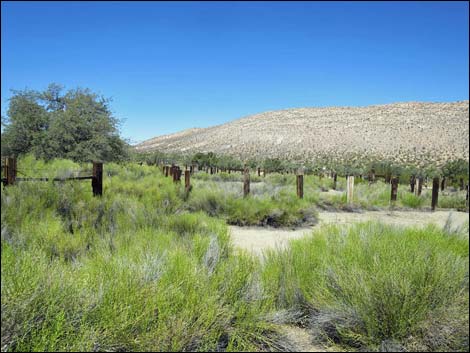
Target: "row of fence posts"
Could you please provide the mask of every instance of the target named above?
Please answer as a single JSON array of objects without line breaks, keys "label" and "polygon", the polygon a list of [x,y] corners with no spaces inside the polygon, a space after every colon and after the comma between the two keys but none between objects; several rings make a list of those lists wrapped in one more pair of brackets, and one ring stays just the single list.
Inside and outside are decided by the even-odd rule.
[{"label": "row of fence posts", "polygon": [[[441,180],[437,177],[433,179],[432,189],[431,208],[434,212],[438,202],[439,188],[443,191],[446,185],[446,177]],[[397,201],[399,180],[398,176],[393,178],[391,174],[386,174],[385,179],[391,186],[391,192],[390,201],[392,205]],[[354,184],[355,176],[351,175],[346,175],[346,198],[348,204],[352,204],[354,196]],[[410,179],[410,191],[418,196],[421,196],[424,178],[413,176]],[[243,196],[246,197],[250,194],[250,169],[246,166],[242,169],[243,177]],[[303,198],[304,194],[303,188],[304,182],[304,174],[300,170],[296,175],[296,193],[299,198]],[[173,175],[172,168],[176,168],[176,173],[177,177],[172,180],[179,181],[181,174],[179,167],[171,166],[173,167],[165,166],[163,170],[166,176]],[[193,171],[193,165],[190,170],[185,172],[185,182],[186,190],[189,190],[190,185],[189,176]],[[374,183],[376,179],[375,169],[373,169],[368,173],[369,184]],[[333,172],[331,175],[333,182],[332,189],[336,191],[337,185],[337,173]],[[206,172],[212,174],[221,170],[217,168],[211,167],[206,167]],[[466,207],[468,207],[469,193],[469,186],[467,183]],[[460,180],[460,189],[463,189],[464,181],[462,177]],[[257,167],[257,175],[261,176],[261,168]],[[266,176],[266,170],[263,170],[263,175]],[[230,173],[230,168],[227,172]]]},{"label": "row of fence posts", "polygon": [[[166,177],[171,176],[174,183],[179,183],[181,180],[182,171],[179,166],[171,165],[173,166],[167,166],[163,165],[162,168],[162,172],[165,176]],[[189,193],[191,189],[190,179],[190,175],[193,173],[194,167],[190,165],[190,169],[188,169],[187,165],[186,168],[184,172],[185,184],[185,193]]]},{"label": "row of fence posts", "polygon": [[[27,181],[38,180],[45,181],[49,178],[17,178],[17,164],[15,158],[7,157],[3,166],[3,173],[5,177],[1,180],[5,186],[10,185],[14,185],[17,181]],[[88,177],[74,178],[54,178],[55,181],[61,181],[77,179],[91,179],[93,196],[101,196],[103,193],[103,163],[99,162],[93,162],[93,175]],[[441,181],[438,177],[433,178],[432,188],[431,209],[435,210],[438,202],[439,188],[444,191],[446,184],[446,180],[444,177]],[[174,182],[177,183],[181,181],[182,171],[179,166],[171,165],[173,166],[163,165],[162,172],[166,177],[171,176]],[[354,188],[354,176],[346,175],[346,196],[348,205],[353,202]],[[423,178],[412,176],[410,179],[410,189],[419,197],[422,192]],[[243,196],[246,197],[250,194],[250,172],[249,168],[245,166],[243,170]],[[397,199],[399,178],[390,176],[391,194],[391,204],[395,203]],[[296,193],[299,198],[303,198],[304,194],[303,189],[303,172],[298,172],[296,176]],[[190,176],[195,170],[195,166],[191,164],[189,171],[187,166],[184,174],[185,180],[185,190],[188,194],[191,189]],[[333,190],[336,190],[337,184],[337,174],[333,172]],[[375,172],[372,170],[369,174],[369,182],[375,182]],[[468,207],[469,197],[469,186],[467,183],[466,207]],[[211,167],[206,170],[212,173],[215,168]],[[462,190],[463,180],[461,177],[460,182],[460,187]],[[260,168],[257,168],[258,176],[261,174]],[[264,176],[266,171],[263,171]]]},{"label": "row of fence posts", "polygon": [[[432,191],[431,208],[434,212],[438,202],[439,187],[443,190],[443,184],[445,188],[445,179],[444,177],[440,185],[440,179],[438,177],[433,178]],[[346,175],[346,198],[348,204],[352,204],[354,196],[354,183],[355,177],[352,175]],[[180,182],[181,172],[180,167],[172,165],[174,166],[163,166],[162,172],[167,176],[173,176],[173,182]],[[390,201],[392,205],[397,201],[399,178],[390,176],[388,178],[391,188],[391,192]],[[418,196],[420,196],[422,192],[423,178],[412,176],[410,180],[410,184],[411,192],[414,192]],[[243,170],[243,196],[246,197],[250,194],[250,172],[249,168],[245,166]],[[296,193],[299,198],[303,198],[304,194],[303,189],[303,178],[304,176],[302,172],[298,172],[296,176]],[[187,193],[190,189],[190,174],[192,174],[193,166],[190,167],[192,168],[188,171],[186,166],[185,177],[185,187]],[[337,173],[332,173],[333,183],[332,189],[336,191],[337,185]],[[375,172],[373,169],[369,174],[369,183],[375,182]],[[467,189],[466,204],[468,208],[469,189],[467,183]],[[206,171],[212,173],[214,171],[213,167],[207,167]],[[257,173],[259,177],[261,173],[260,168],[257,168]]]},{"label": "row of fence posts", "polygon": [[91,176],[78,177],[58,178],[46,178],[42,177],[34,178],[36,177],[18,178],[17,175],[17,163],[16,158],[11,157],[7,157],[3,166],[3,173],[5,177],[1,179],[4,186],[8,186],[15,185],[19,181],[48,181],[50,180],[55,181],[80,180],[91,179],[92,191],[94,196],[102,196],[103,192],[103,163],[99,162],[93,162],[93,171]]}]

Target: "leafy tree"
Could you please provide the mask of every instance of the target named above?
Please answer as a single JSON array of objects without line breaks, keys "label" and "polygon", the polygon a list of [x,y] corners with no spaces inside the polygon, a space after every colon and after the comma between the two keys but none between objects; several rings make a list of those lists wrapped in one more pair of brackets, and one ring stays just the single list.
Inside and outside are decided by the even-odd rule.
[{"label": "leafy tree", "polygon": [[46,110],[39,103],[39,95],[35,92],[28,89],[23,91],[13,91],[13,95],[10,99],[6,118],[4,123],[5,127],[2,136],[2,155],[10,155],[17,156],[20,154],[28,152],[32,150],[37,146],[43,144],[46,137],[47,130],[49,126],[49,122]]},{"label": "leafy tree", "polygon": [[18,155],[31,152],[38,157],[47,159],[59,157],[80,161],[100,160],[105,161],[117,161],[126,157],[128,146],[119,136],[118,126],[119,122],[111,113],[109,106],[109,99],[99,96],[88,89],[77,88],[62,94],[63,86],[52,84],[43,92],[27,90],[23,91],[13,91],[14,95],[10,98],[6,124],[2,138],[2,155],[9,154]]}]

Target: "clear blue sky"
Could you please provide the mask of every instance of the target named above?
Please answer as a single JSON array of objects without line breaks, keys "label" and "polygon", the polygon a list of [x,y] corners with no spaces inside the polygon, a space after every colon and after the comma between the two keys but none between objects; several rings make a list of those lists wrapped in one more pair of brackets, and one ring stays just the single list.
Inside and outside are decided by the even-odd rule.
[{"label": "clear blue sky", "polygon": [[1,92],[2,114],[5,114],[9,90],[28,88],[42,90],[51,82],[61,83],[67,88],[86,87],[113,99],[112,108],[116,116],[125,120],[121,128],[122,135],[134,142],[196,126],[203,127],[219,124],[254,113],[292,107],[319,106],[357,106],[405,101],[453,101],[469,99],[469,6],[467,2],[429,2],[425,3],[383,2],[119,2],[1,2]]}]

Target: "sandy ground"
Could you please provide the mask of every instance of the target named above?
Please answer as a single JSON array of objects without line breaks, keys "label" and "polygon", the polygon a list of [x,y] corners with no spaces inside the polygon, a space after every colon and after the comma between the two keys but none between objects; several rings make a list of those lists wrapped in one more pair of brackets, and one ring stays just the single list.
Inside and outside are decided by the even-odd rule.
[{"label": "sandy ground", "polygon": [[279,328],[281,333],[284,334],[287,340],[293,347],[295,352],[327,352],[324,348],[319,345],[315,345],[312,341],[311,337],[307,330],[295,326],[289,325],[280,325]]},{"label": "sandy ground", "polygon": [[[363,213],[329,212],[319,212],[319,225],[324,224],[340,224],[349,225],[357,222],[366,221],[381,221],[387,224],[406,226],[414,226],[423,227],[430,223],[443,227],[450,215],[453,227],[460,226],[469,220],[469,214],[464,212],[448,211],[423,212],[415,211],[368,211]],[[299,238],[309,234],[317,225],[313,227],[303,228],[294,230],[265,227],[246,227],[230,226],[233,243],[237,247],[247,250],[256,254],[261,255],[263,250],[286,246],[289,240]]]}]

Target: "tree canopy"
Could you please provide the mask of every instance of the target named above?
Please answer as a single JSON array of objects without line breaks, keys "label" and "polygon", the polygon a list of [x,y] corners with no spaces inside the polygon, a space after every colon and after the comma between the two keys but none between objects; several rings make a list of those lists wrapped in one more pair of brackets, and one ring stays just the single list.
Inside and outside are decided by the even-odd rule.
[{"label": "tree canopy", "polygon": [[119,120],[112,115],[109,106],[110,100],[100,96],[88,89],[77,88],[64,92],[63,87],[57,84],[51,84],[44,92],[29,90],[14,91],[10,99],[6,117],[2,117],[4,128],[1,138],[2,155],[11,155],[16,156],[32,152],[36,157],[45,159],[58,158],[66,158],[82,162],[95,160],[110,161],[122,160],[127,154],[128,145],[119,136]]}]

